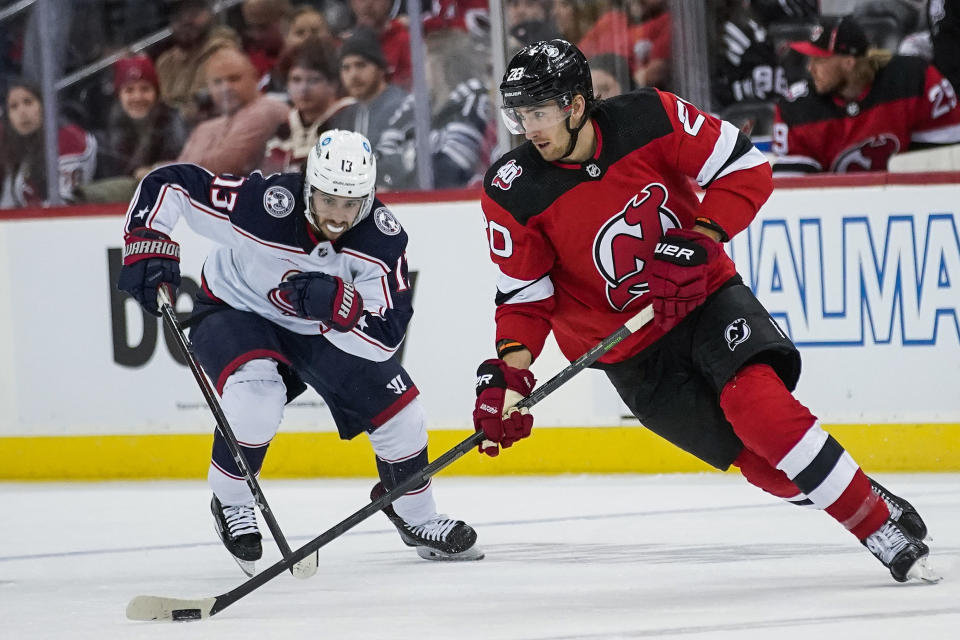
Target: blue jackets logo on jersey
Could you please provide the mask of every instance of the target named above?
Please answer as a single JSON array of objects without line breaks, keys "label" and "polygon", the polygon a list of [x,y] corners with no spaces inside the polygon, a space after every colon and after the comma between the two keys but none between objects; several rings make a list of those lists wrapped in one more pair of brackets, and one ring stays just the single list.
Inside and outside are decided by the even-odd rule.
[{"label": "blue jackets logo on jersey", "polygon": [[379,230],[386,235],[391,236],[397,235],[401,230],[401,226],[392,213],[386,207],[380,207],[374,211],[373,218]]},{"label": "blue jackets logo on jersey", "polygon": [[263,198],[263,205],[266,211],[272,216],[278,218],[282,218],[288,215],[293,211],[295,204],[295,200],[292,193],[284,187],[280,186],[272,186],[265,191]]}]

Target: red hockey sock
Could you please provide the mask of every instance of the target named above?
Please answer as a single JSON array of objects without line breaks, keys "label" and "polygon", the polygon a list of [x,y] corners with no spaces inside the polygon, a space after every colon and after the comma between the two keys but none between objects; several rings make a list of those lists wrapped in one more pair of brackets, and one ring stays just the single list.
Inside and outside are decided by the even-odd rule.
[{"label": "red hockey sock", "polygon": [[745,447],[742,452],[732,464],[739,468],[742,474],[748,482],[779,498],[786,499],[793,498],[803,492],[781,471],[771,466],[767,461]]},{"label": "red hockey sock", "polygon": [[805,493],[815,506],[826,511],[859,539],[863,539],[875,531],[890,516],[886,504],[874,494],[864,473],[836,441],[823,432],[808,409],[793,397],[770,366],[763,364],[754,364],[741,369],[722,390],[720,400],[723,411],[747,449],[735,462],[750,482],[779,497],[790,497],[799,491]]},{"label": "red hockey sock", "polygon": [[862,470],[858,469],[850,483],[837,500],[827,508],[826,512],[848,529],[858,540],[862,540],[873,533],[886,522],[890,515],[889,509],[883,499],[873,492],[869,480]]},{"label": "red hockey sock", "polygon": [[720,395],[720,403],[726,417],[746,447],[759,455],[774,467],[787,455],[817,420],[807,408],[794,398],[771,367],[765,364],[751,364],[738,371],[724,387]]}]

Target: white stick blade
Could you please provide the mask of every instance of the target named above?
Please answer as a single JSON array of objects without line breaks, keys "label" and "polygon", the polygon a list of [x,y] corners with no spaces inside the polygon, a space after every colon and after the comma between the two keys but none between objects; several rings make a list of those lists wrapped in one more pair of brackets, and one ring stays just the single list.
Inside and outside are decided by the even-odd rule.
[{"label": "white stick blade", "polygon": [[318,565],[318,551],[297,563],[291,568],[291,572],[294,577],[300,579],[307,579],[313,576],[317,573]]},{"label": "white stick blade", "polygon": [[129,620],[148,621],[160,620],[173,621],[186,621],[204,619],[209,618],[216,599],[210,598],[193,600],[150,596],[137,596],[128,603],[126,610],[126,615]]}]

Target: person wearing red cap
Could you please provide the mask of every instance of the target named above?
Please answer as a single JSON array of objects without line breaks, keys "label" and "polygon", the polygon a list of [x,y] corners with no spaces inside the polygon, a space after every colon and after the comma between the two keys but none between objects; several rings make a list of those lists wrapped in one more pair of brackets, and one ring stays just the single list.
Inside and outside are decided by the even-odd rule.
[{"label": "person wearing red cap", "polygon": [[[109,176],[122,176],[139,180],[156,164],[176,159],[186,139],[186,128],[178,112],[160,100],[160,88],[157,74],[151,59],[144,55],[134,55],[119,59],[114,66],[114,87],[117,99],[109,115],[104,160],[109,163],[103,174]],[[133,188],[120,199],[128,199],[133,193]]]},{"label": "person wearing red cap", "polygon": [[789,95],[778,104],[775,116],[772,150],[777,156],[772,168],[777,176],[825,172],[884,171],[892,154],[960,142],[960,110],[954,88],[937,69],[919,58],[897,55],[871,48],[865,33],[850,15],[826,21],[812,32],[810,40],[791,44],[792,49],[809,57],[808,69],[812,80],[791,87]]}]

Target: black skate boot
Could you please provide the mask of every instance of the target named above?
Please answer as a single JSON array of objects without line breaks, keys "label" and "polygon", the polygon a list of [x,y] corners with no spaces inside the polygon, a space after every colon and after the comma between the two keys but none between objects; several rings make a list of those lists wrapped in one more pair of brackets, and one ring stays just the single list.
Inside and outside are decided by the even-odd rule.
[{"label": "black skate boot", "polygon": [[[451,519],[444,515],[438,515],[424,523],[414,526],[406,523],[389,504],[383,511],[397,529],[403,542],[408,546],[415,547],[419,556],[425,559],[462,561],[467,560],[481,560],[484,556],[484,552],[475,545],[477,535],[474,529],[462,521]],[[376,500],[387,492],[379,481],[371,490],[371,500]]]},{"label": "black skate boot", "polygon": [[217,532],[224,545],[247,576],[254,576],[255,561],[260,559],[262,555],[261,535],[258,529],[255,510],[253,506],[223,506],[214,494],[211,503],[211,507]]},{"label": "black skate boot", "polygon": [[927,563],[929,548],[920,540],[909,534],[901,523],[889,519],[878,530],[862,541],[863,545],[888,568],[893,578],[900,583],[913,579],[929,582],[938,582],[940,578]]},{"label": "black skate boot", "polygon": [[909,502],[895,495],[870,477],[870,482],[874,493],[881,497],[887,505],[890,512],[890,518],[901,525],[904,531],[918,540],[925,540],[929,537],[927,527],[917,511]]}]

